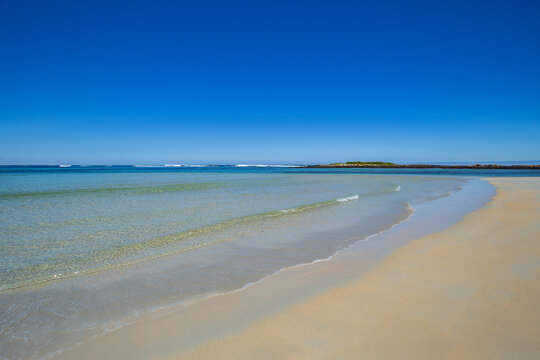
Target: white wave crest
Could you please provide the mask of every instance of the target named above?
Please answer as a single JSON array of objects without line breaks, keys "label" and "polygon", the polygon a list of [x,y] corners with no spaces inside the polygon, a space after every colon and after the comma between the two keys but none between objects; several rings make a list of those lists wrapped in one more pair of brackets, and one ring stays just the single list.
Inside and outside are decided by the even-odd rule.
[{"label": "white wave crest", "polygon": [[174,164],[154,165],[142,165],[136,164],[138,165],[131,165],[134,167],[154,168],[169,167],[189,167],[187,168],[196,167],[211,167],[212,165],[189,164]]},{"label": "white wave crest", "polygon": [[286,168],[301,167],[298,165],[278,165],[260,164],[238,164],[233,166],[238,167],[269,167]]},{"label": "white wave crest", "polygon": [[397,185],[395,189],[394,188],[394,192],[399,192],[401,189],[400,185]]},{"label": "white wave crest", "polygon": [[286,209],[280,211],[283,213],[292,213],[297,211],[297,208],[290,208],[292,209]]},{"label": "white wave crest", "polygon": [[348,197],[342,198],[335,200],[338,202],[346,202],[354,200],[357,200],[359,197],[359,195],[357,194],[353,195]]}]

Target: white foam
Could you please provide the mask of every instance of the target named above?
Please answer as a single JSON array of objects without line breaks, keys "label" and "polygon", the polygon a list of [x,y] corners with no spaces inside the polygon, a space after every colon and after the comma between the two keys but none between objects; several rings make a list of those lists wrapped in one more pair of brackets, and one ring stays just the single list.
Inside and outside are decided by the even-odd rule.
[{"label": "white foam", "polygon": [[284,165],[260,164],[238,164],[234,166],[237,167],[269,167],[286,168],[290,168],[299,167],[301,166],[295,165]]},{"label": "white foam", "polygon": [[210,165],[190,164],[175,164],[155,165],[140,165],[136,164],[138,165],[133,165],[133,167],[155,168],[168,167],[209,167],[213,165]]},{"label": "white foam", "polygon": [[335,200],[338,202],[346,202],[354,200],[357,200],[359,197],[359,195],[357,194],[353,195],[348,197],[342,198]]},{"label": "white foam", "polygon": [[291,213],[297,211],[297,208],[290,208],[292,209],[286,209],[280,211],[283,213]]}]

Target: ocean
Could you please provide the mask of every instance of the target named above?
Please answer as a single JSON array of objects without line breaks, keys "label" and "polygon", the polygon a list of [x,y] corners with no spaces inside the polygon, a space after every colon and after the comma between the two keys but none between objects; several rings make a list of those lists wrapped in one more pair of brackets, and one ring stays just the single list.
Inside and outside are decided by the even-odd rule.
[{"label": "ocean", "polygon": [[[142,314],[182,304],[189,304],[202,298],[243,288],[283,269],[328,258],[346,248],[408,219],[417,205],[454,194],[472,182],[488,184],[477,179],[487,176],[539,176],[536,170],[353,169],[312,169],[284,166],[62,166],[0,166],[0,358],[12,359],[47,358],[79,343],[129,323]],[[477,196],[487,196],[488,190]]]}]

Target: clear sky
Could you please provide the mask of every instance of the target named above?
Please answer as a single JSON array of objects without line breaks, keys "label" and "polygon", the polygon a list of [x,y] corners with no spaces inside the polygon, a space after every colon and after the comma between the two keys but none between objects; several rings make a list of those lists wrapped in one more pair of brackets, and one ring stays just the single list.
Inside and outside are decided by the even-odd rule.
[{"label": "clear sky", "polygon": [[244,162],[273,163],[312,163],[360,160],[380,160],[402,162],[443,161],[540,160],[540,2],[536,1],[252,1],[44,1],[0,0],[0,164],[26,164],[231,163]]}]

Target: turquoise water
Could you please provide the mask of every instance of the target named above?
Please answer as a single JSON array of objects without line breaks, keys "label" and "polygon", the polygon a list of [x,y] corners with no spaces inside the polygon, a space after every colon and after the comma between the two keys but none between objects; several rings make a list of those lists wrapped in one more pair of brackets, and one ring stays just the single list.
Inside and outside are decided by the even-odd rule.
[{"label": "turquoise water", "polygon": [[189,302],[208,295],[238,289],[284,268],[325,258],[371,235],[387,229],[410,216],[416,204],[454,193],[468,182],[460,173],[434,176],[432,169],[409,176],[394,172],[380,172],[309,170],[294,168],[234,168],[230,167],[188,168],[94,167],[77,168],[39,167],[0,167],[0,355],[8,359],[44,357],[126,323],[145,312]]}]

